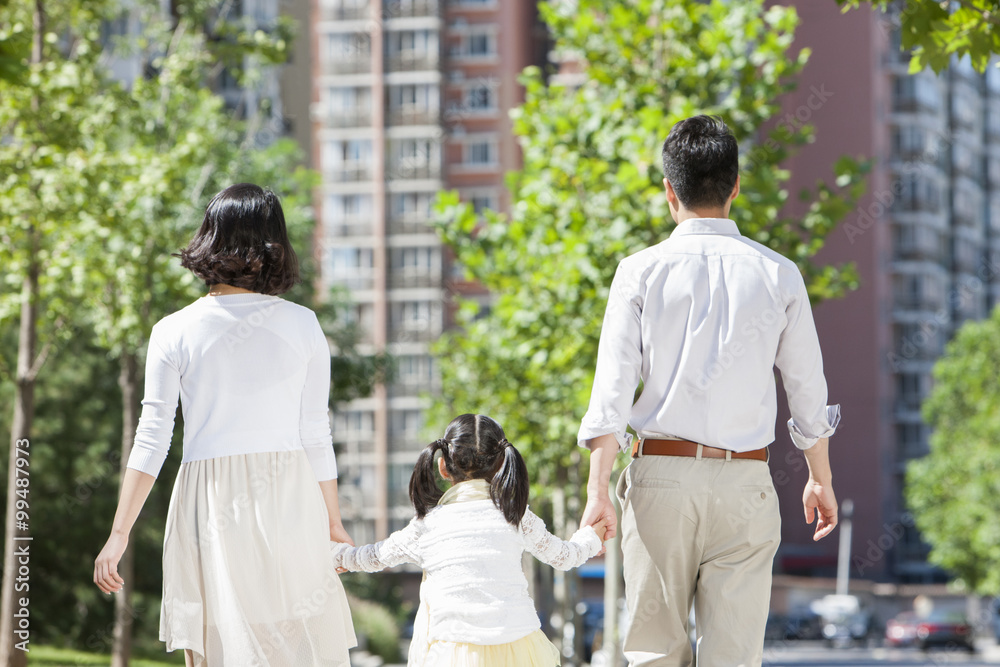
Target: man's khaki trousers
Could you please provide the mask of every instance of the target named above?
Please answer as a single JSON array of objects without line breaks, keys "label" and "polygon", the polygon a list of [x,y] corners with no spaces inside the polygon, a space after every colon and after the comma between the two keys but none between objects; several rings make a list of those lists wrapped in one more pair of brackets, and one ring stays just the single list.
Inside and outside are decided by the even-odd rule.
[{"label": "man's khaki trousers", "polygon": [[694,603],[698,667],[749,667],[761,665],[765,624],[769,608],[772,562],[780,540],[780,519],[777,499],[767,462],[649,455],[634,459],[618,480],[617,492],[622,508],[621,530],[626,599],[631,622],[624,641],[624,651],[630,666],[685,667],[692,665],[693,654],[688,626],[689,611]]}]

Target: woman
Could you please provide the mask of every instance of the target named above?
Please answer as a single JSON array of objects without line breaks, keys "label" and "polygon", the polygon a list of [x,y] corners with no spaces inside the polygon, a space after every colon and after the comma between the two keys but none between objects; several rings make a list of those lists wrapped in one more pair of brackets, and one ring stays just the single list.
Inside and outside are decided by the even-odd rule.
[{"label": "woman", "polygon": [[289,243],[281,206],[275,194],[252,184],[238,184],[221,191],[209,203],[202,225],[188,247],[180,252],[181,264],[207,283],[209,294],[158,322],[152,329],[147,356],[143,406],[110,537],[95,562],[94,581],[104,593],[120,591],[123,582],[116,570],[133,525],[168,452],[179,395],[184,419],[183,458],[172,493],[165,527],[160,635],[169,651],[184,648],[187,666],[336,667],[349,665],[348,648],[357,645],[344,592],[330,560],[329,541],[352,542],[342,526],[337,497],[337,472],[328,414],[331,352],[313,311],[278,297],[299,280],[297,258]]}]

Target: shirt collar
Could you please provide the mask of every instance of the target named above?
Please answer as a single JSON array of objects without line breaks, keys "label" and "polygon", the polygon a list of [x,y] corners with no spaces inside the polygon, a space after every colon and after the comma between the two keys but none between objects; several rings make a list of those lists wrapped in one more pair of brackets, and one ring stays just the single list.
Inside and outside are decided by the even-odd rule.
[{"label": "shirt collar", "polygon": [[740,232],[736,224],[733,220],[726,218],[690,218],[678,224],[671,234],[671,236],[681,235],[710,234],[736,236],[741,236]]},{"label": "shirt collar", "polygon": [[446,491],[438,502],[438,505],[450,504],[456,502],[462,502],[474,500],[490,499],[490,485],[488,481],[481,479],[472,479],[455,484]]}]

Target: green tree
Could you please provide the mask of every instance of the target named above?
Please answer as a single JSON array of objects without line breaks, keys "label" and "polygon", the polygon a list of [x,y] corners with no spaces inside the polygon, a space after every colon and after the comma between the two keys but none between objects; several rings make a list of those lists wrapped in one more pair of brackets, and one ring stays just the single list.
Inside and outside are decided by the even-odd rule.
[{"label": "green tree", "polygon": [[934,388],[922,407],[924,419],[932,428],[929,455],[907,464],[905,496],[922,536],[931,546],[930,561],[954,573],[969,590],[982,595],[1000,595],[1000,527],[995,519],[1000,511],[1000,377],[995,369],[1000,368],[1000,309],[996,309],[988,319],[964,323],[933,368]]},{"label": "green tree", "polygon": [[30,457],[36,381],[53,347],[68,330],[65,323],[71,320],[70,293],[74,247],[67,234],[77,203],[86,196],[80,172],[93,145],[90,130],[109,120],[108,110],[99,95],[100,78],[93,74],[98,53],[92,17],[103,9],[102,2],[84,3],[70,11],[36,0],[5,5],[0,24],[3,41],[3,71],[0,77],[0,265],[4,268],[0,286],[0,324],[17,320],[17,361],[10,373],[14,386],[8,473],[2,604],[0,608],[0,665],[24,665],[26,653],[14,645],[25,638],[14,635],[14,615],[23,596],[15,595],[16,549],[30,543],[14,539],[28,536],[29,521],[25,521],[32,502]]},{"label": "green tree", "polygon": [[881,22],[888,27],[899,30],[902,50],[911,50],[910,71],[914,73],[928,67],[939,73],[947,67],[952,56],[969,57],[973,66],[980,72],[984,72],[992,55],[1000,52],[1000,3],[995,0],[958,0],[952,3],[935,0],[836,0],[845,10],[867,4],[884,12]]}]

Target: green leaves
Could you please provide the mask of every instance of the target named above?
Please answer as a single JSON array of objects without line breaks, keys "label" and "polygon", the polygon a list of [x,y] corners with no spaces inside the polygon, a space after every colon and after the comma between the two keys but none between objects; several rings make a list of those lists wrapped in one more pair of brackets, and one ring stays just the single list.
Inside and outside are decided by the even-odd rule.
[{"label": "green leaves", "polygon": [[827,235],[863,193],[867,164],[845,157],[832,167],[835,186],[820,182],[808,192],[806,213],[795,217],[780,214],[786,204],[789,173],[779,167],[794,149],[812,139],[813,128],[796,120],[768,124],[780,111],[779,101],[807,60],[807,52],[788,53],[798,20],[793,8],[765,7],[762,1],[690,3],[679,0],[580,0],[575,3],[541,3],[540,12],[556,39],[556,51],[586,57],[585,81],[575,90],[549,84],[539,68],[526,68],[520,79],[526,89],[525,103],[511,114],[523,153],[523,170],[507,175],[513,201],[509,217],[486,211],[480,219],[451,192],[439,196],[436,209],[442,238],[451,246],[470,277],[491,290],[492,300],[487,311],[466,303],[458,312],[464,330],[448,335],[438,346],[444,390],[428,421],[441,428],[454,414],[477,410],[496,417],[525,454],[539,488],[559,482],[573,463],[575,435],[589,398],[608,287],[619,260],[666,238],[673,227],[663,193],[660,151],[663,139],[675,121],[699,113],[719,113],[734,130],[743,147],[742,192],[732,212],[743,233],[794,259],[805,274],[813,300],[837,297],[858,284],[852,265],[826,266],[812,262]]},{"label": "green leaves", "polygon": [[992,54],[1000,53],[1000,5],[996,0],[961,0],[951,3],[934,0],[906,0],[902,3],[894,3],[889,0],[835,0],[846,10],[868,4],[881,11],[878,21],[885,30],[899,30],[900,46],[905,51],[910,51],[910,72],[915,73],[929,67],[939,74],[948,66],[953,55],[959,58],[968,57],[972,65],[978,72],[984,72]]},{"label": "green leaves", "polygon": [[997,528],[996,516],[1000,510],[1000,380],[996,372],[1000,359],[1000,309],[996,309],[987,320],[964,323],[933,368],[934,387],[923,407],[924,419],[934,430],[930,440],[930,454],[909,463],[906,473],[906,499],[922,535],[932,546],[930,561],[955,573],[968,589],[982,595],[1000,595],[1000,532]]}]

